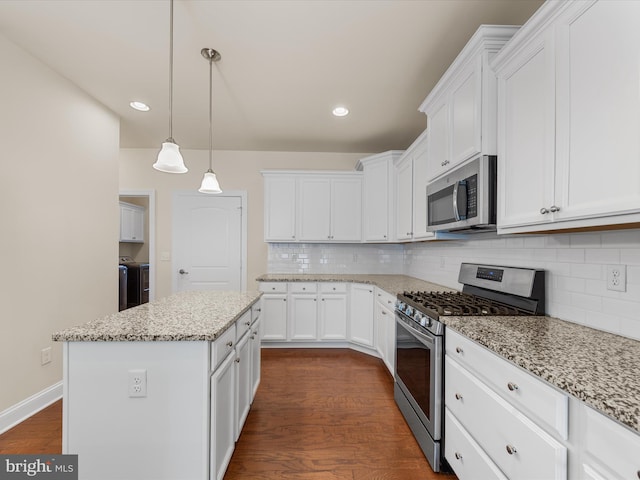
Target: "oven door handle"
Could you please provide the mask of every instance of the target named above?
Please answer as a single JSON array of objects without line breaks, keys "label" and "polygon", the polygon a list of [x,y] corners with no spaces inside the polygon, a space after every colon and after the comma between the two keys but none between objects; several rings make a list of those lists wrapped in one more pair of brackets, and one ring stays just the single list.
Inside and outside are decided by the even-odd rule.
[{"label": "oven door handle", "polygon": [[430,336],[425,334],[413,327],[402,319],[401,317],[396,317],[396,322],[402,326],[410,332],[414,336],[430,346],[435,346],[435,337]]}]

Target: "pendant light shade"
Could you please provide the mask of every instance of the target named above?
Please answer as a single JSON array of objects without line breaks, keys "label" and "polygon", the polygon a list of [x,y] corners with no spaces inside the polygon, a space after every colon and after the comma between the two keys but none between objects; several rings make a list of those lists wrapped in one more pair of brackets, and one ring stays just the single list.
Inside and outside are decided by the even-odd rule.
[{"label": "pendant light shade", "polygon": [[201,51],[202,56],[209,61],[209,168],[204,175],[199,192],[209,194],[217,194],[222,193],[216,174],[212,171],[213,139],[212,106],[212,66],[214,61],[218,62],[221,58],[221,55],[216,50],[209,48],[203,48]]},{"label": "pendant light shade", "polygon": [[180,153],[179,148],[172,136],[172,112],[173,90],[173,0],[170,0],[170,43],[169,64],[170,68],[169,87],[169,138],[163,144],[156,161],[153,165],[153,168],[159,171],[169,173],[184,173],[188,171],[184,163],[183,157]]},{"label": "pendant light shade", "polygon": [[213,194],[217,194],[222,193],[216,175],[212,170],[208,170],[204,175],[201,185],[198,191],[202,193]]},{"label": "pendant light shade", "polygon": [[183,158],[179,150],[179,147],[176,143],[169,141],[169,139],[162,144],[162,148],[158,155],[156,163],[153,164],[153,168],[159,171],[167,173],[186,173],[188,170],[184,164]]}]

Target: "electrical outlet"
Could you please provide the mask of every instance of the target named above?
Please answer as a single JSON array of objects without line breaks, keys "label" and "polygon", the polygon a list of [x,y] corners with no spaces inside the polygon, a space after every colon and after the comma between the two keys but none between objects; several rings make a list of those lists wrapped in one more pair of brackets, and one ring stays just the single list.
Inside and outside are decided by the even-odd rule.
[{"label": "electrical outlet", "polygon": [[51,351],[51,347],[47,347],[41,350],[41,365],[45,365],[51,362],[51,357],[52,353]]},{"label": "electrical outlet", "polygon": [[134,370],[128,370],[128,391],[129,397],[147,397],[147,371],[144,369],[136,369]]},{"label": "electrical outlet", "polygon": [[626,291],[626,265],[607,265],[607,288],[608,290],[624,292]]}]

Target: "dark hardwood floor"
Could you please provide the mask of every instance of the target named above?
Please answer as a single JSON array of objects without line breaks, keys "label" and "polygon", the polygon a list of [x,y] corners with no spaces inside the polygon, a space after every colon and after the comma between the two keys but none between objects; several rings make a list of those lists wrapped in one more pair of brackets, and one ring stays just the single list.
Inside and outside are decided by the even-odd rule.
[{"label": "dark hardwood floor", "polygon": [[[456,480],[454,475],[434,474],[430,468],[393,400],[393,381],[382,362],[376,358],[347,349],[262,349],[262,381],[224,479],[285,479],[418,480]],[[0,436],[0,454],[21,453],[60,453],[62,405],[59,401]]]}]

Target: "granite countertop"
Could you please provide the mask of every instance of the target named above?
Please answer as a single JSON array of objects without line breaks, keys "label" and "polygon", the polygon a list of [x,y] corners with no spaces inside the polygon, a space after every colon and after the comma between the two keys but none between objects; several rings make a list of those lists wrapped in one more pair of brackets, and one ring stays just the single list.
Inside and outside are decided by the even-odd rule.
[{"label": "granite countertop", "polygon": [[567,393],[581,400],[588,405],[640,433],[640,342],[635,340],[550,317],[539,316],[535,317],[456,317],[440,318],[446,326],[473,340]]},{"label": "granite countertop", "polygon": [[408,276],[402,275],[361,274],[266,274],[255,279],[260,282],[337,282],[371,284],[374,285],[393,295],[396,295],[405,291],[456,291],[453,289]]},{"label": "granite countertop", "polygon": [[246,292],[198,291],[183,292],[132,308],[77,326],[54,333],[51,338],[56,341],[212,341],[227,329],[258,300],[262,293],[253,291]]}]

